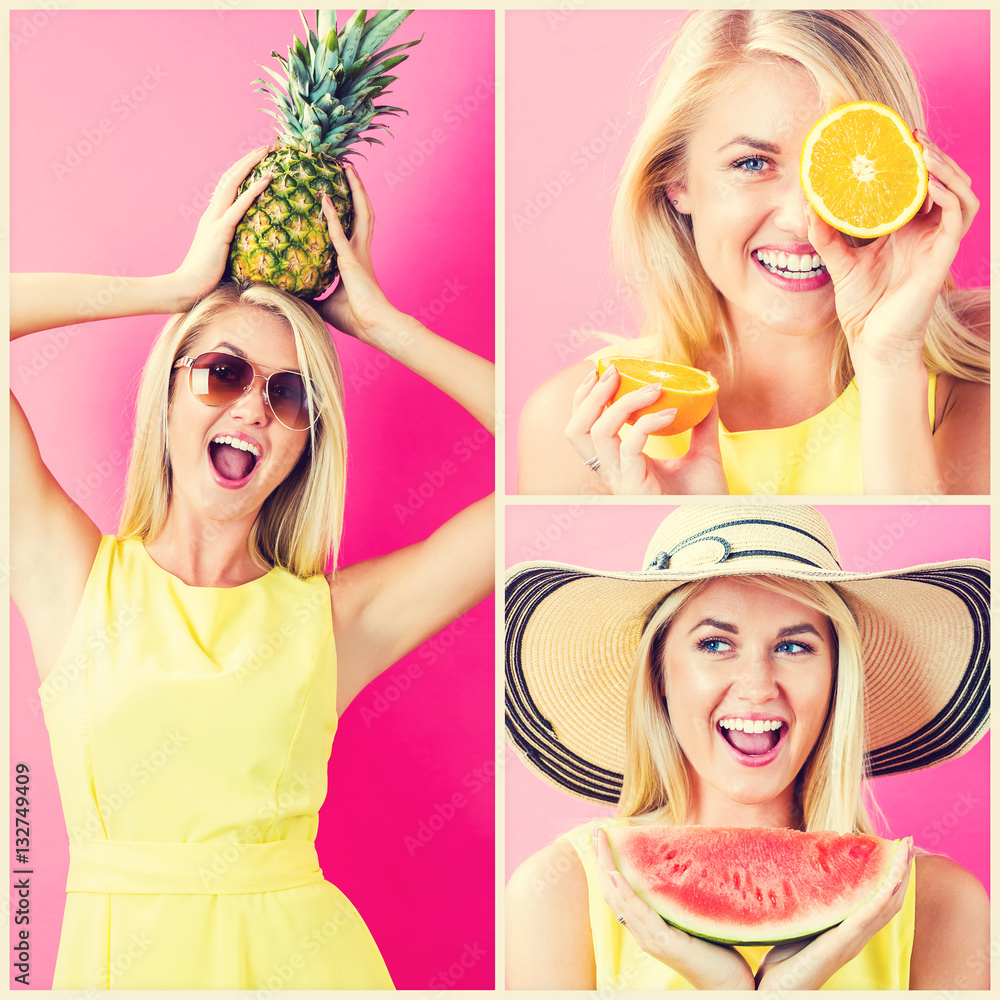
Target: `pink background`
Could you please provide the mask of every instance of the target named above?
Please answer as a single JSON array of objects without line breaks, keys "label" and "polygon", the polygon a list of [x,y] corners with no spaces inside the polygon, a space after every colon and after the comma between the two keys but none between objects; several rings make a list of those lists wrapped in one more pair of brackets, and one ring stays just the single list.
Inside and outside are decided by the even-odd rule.
[{"label": "pink background", "polygon": [[[918,847],[948,856],[971,870],[989,890],[989,736],[963,757],[927,770],[875,779],[873,791],[889,825],[885,835],[894,838],[912,835]],[[873,572],[965,557],[989,558],[989,507],[983,506],[954,507],[919,504],[907,506],[818,506],[832,526],[844,570]],[[587,507],[511,507],[507,509],[506,566],[528,560],[551,560],[605,570],[640,569],[646,545],[670,507],[615,508],[605,505]],[[564,794],[535,776],[509,751],[505,770],[507,878],[524,859],[566,831],[593,817],[611,815],[612,810]]]},{"label": "pink background", "polygon": [[[659,54],[686,14],[682,11],[599,11],[562,9],[548,12],[510,11],[506,21],[506,369],[506,402],[510,429],[506,443],[507,491],[516,493],[516,426],[526,399],[546,378],[593,353],[602,343],[586,339],[586,329],[635,337],[639,329],[611,262],[609,228],[617,176],[643,113],[649,89],[662,60]],[[969,173],[982,207],[957,256],[954,272],[961,286],[989,285],[989,12],[916,10],[872,11],[899,41],[922,82],[930,136]],[[544,97],[549,113],[539,108],[539,94]]]},{"label": "pink background", "polygon": [[[152,275],[177,267],[219,174],[242,154],[270,140],[273,128],[252,83],[274,47],[283,53],[301,23],[297,11],[217,10],[195,12],[31,10],[11,14],[11,270]],[[329,796],[321,815],[318,847],[325,874],[351,898],[369,925],[398,988],[490,988],[494,982],[494,698],[493,601],[488,601],[378,679],[346,712],[334,745]],[[390,299],[446,337],[490,358],[494,348],[494,13],[419,11],[400,28],[397,42],[426,35],[398,70],[389,101],[411,112],[388,122],[395,137],[357,161],[379,219],[373,253],[378,275]],[[493,442],[461,408],[397,364],[338,334],[335,338],[345,367],[350,448],[348,503],[341,562],[350,563],[423,538],[452,514],[492,489]],[[12,348],[11,384],[32,421],[43,457],[61,483],[105,533],[116,530],[137,377],[162,317],[99,323],[26,338]],[[67,848],[47,740],[35,697],[37,681],[21,620],[12,614],[12,760],[29,762],[32,776],[32,986],[49,986],[63,907]],[[406,845],[456,792],[466,802],[428,843],[411,851]],[[421,507],[417,491],[449,458],[458,469]]]}]

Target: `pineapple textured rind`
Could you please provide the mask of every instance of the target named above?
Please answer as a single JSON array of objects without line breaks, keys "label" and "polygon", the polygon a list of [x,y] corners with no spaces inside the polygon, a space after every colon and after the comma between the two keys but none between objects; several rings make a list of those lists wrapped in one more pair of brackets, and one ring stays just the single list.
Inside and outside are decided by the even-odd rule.
[{"label": "pineapple textured rind", "polygon": [[257,89],[274,101],[275,109],[264,109],[279,121],[277,144],[239,187],[240,194],[268,171],[273,178],[239,223],[230,250],[230,275],[234,280],[266,282],[305,299],[320,296],[337,277],[336,255],[322,210],[321,196],[328,193],[348,237],[353,231],[354,211],[343,163],[359,142],[382,143],[367,132],[389,129],[377,119],[383,115],[403,113],[402,109],[373,103],[396,78],[386,73],[408,57],[401,51],[418,43],[420,39],[385,48],[381,48],[412,10],[381,10],[366,20],[366,10],[357,10],[338,33],[334,11],[316,11],[315,31],[310,28],[303,13],[307,41],[294,38],[286,58],[273,51],[284,75],[263,67],[274,82],[256,79]]}]

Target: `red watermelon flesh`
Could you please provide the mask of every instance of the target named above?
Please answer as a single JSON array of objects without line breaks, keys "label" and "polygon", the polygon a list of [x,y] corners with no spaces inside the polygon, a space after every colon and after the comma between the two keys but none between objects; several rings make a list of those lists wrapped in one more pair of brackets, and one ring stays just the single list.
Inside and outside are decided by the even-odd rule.
[{"label": "red watermelon flesh", "polygon": [[836,925],[869,900],[885,882],[899,842],[863,835],[842,835],[830,832],[805,833],[785,829],[639,826],[610,827],[607,831],[615,862],[632,889],[668,922],[693,935],[726,944],[769,944],[811,936]]}]

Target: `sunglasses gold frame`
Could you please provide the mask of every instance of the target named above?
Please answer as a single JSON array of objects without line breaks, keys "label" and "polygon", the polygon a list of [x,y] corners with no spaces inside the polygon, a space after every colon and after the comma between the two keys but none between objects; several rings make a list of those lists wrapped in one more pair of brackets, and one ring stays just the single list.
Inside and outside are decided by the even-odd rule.
[{"label": "sunglasses gold frame", "polygon": [[[282,369],[265,376],[256,372],[256,368],[248,359],[223,351],[208,351],[193,357],[183,357],[176,360],[173,366],[175,370],[183,368],[189,369],[188,387],[193,397],[205,406],[226,406],[234,404],[252,389],[254,381],[259,378],[264,380],[263,399],[270,412],[282,425],[291,430],[308,430],[317,420],[318,414],[315,404],[316,393],[314,383],[300,372]],[[198,397],[193,388],[191,378],[197,362],[203,357],[220,356],[247,365],[253,374],[249,383],[232,399],[217,403],[210,403]],[[274,375],[291,374],[301,379],[306,394],[307,410],[310,421],[305,427],[292,427],[280,417],[270,402],[268,390],[270,380]]]}]

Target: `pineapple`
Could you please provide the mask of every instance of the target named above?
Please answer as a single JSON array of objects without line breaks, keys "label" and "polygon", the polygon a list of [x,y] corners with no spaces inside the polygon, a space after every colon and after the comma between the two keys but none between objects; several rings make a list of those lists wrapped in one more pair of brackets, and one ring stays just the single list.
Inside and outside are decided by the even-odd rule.
[{"label": "pineapple", "polygon": [[382,143],[364,132],[388,128],[376,120],[383,114],[406,113],[399,109],[373,103],[396,78],[385,74],[408,57],[400,52],[418,43],[420,39],[387,48],[381,48],[412,10],[382,10],[366,20],[366,10],[357,10],[338,34],[335,11],[317,11],[315,33],[302,16],[308,39],[307,45],[295,37],[286,59],[272,51],[283,69],[283,76],[264,67],[277,83],[255,80],[278,109],[265,109],[281,123],[276,148],[268,152],[241,186],[240,193],[267,171],[274,175],[267,189],[259,195],[238,225],[230,249],[230,277],[238,281],[265,282],[308,300],[322,294],[337,277],[336,255],[320,205],[323,192],[330,196],[347,235],[353,231],[354,211],[342,162],[358,142]]}]

